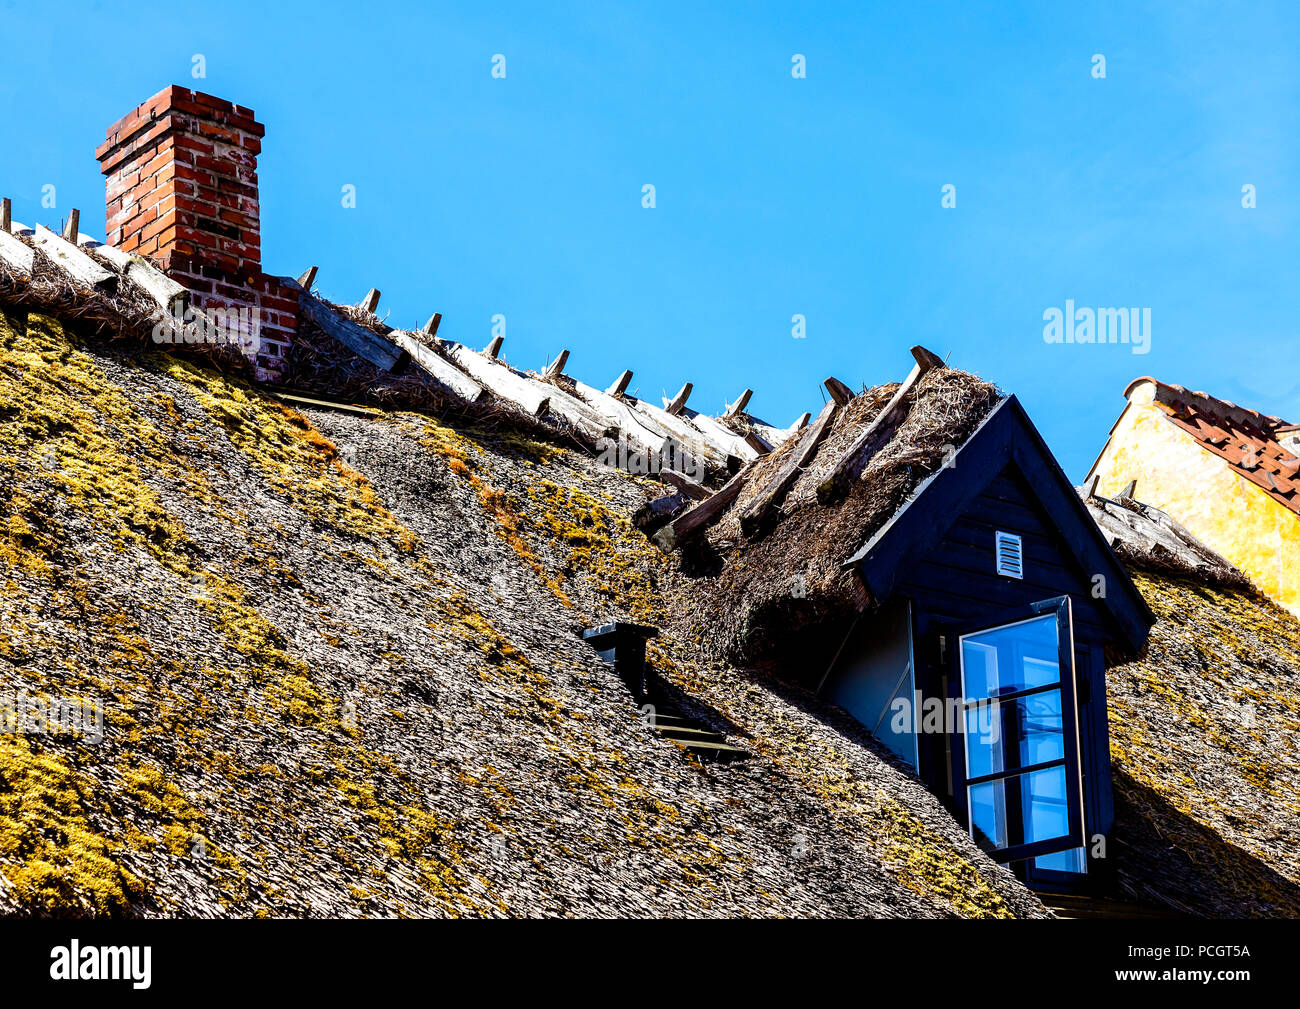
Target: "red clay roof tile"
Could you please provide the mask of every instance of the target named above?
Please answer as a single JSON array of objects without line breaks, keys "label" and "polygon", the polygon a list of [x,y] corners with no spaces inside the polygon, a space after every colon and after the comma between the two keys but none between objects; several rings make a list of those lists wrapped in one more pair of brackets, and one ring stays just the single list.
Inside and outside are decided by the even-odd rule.
[{"label": "red clay roof tile", "polygon": [[1137,380],[1129,386],[1126,395],[1141,381],[1151,381],[1156,390],[1156,404],[1172,422],[1190,434],[1201,447],[1229,463],[1240,476],[1265,490],[1270,496],[1294,512],[1300,515],[1300,483],[1296,480],[1300,459],[1279,443],[1279,437],[1300,429],[1300,425],[1286,423],[1277,417],[1263,414],[1235,404],[1148,377]]}]

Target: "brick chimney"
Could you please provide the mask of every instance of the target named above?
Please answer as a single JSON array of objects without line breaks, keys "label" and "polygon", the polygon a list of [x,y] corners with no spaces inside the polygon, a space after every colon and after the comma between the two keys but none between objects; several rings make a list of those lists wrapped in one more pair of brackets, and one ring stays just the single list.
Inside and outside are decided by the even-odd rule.
[{"label": "brick chimney", "polygon": [[297,324],[297,296],[262,270],[257,160],[265,130],[251,110],[215,97],[174,85],[157,94],[110,127],[96,155],[106,179],[106,244],[147,257],[191,292],[190,306],[210,314],[214,310],[236,310],[256,322],[257,339],[244,341],[244,350],[254,361],[260,378],[278,378]]}]

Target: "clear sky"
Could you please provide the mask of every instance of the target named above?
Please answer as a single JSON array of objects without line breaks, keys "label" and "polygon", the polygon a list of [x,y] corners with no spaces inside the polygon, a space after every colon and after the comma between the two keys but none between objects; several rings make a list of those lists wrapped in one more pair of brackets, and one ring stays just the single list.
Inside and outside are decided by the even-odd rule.
[{"label": "clear sky", "polygon": [[[86,233],[103,235],[103,182],[92,154],[109,124],[168,84],[183,84],[253,107],[268,130],[260,167],[264,269],[291,276],[316,263],[324,295],[352,302],[379,286],[390,324],[413,327],[440,310],[444,337],[483,347],[495,314],[506,316],[506,358],[531,369],[568,347],[569,372],[600,386],[632,367],[634,392],[653,400],[693,380],[695,408],[716,411],[749,385],[752,412],[782,426],[823,403],[819,382],[830,373],[855,386],[903,378],[916,342],[1018,394],[1072,479],[1081,480],[1119,411],[1126,382],[1147,373],[1300,422],[1297,269],[1300,264],[1300,4],[976,3],[377,3],[31,4],[0,0],[0,194],[12,196],[17,221],[56,223],[75,205]],[[1045,311],[1075,306],[1150,308],[1150,349],[1045,343]],[[40,208],[44,185],[56,186],[57,209]],[[342,207],[342,186],[356,186],[356,209]],[[806,317],[806,338],[792,337],[792,316]],[[792,77],[794,54],[806,58],[806,78]],[[505,56],[505,78],[492,77],[494,55]],[[655,186],[655,208],[642,207],[644,185]],[[1255,208],[1242,207],[1244,185],[1255,186]],[[941,206],[945,185],[955,186],[955,208]],[[207,77],[191,76],[201,53]]]}]

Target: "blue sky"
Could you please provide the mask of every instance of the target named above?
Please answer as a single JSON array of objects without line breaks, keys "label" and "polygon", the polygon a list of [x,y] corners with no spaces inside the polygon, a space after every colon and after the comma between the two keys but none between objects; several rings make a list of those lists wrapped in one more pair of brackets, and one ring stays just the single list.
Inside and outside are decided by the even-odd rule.
[{"label": "blue sky", "polygon": [[[822,403],[819,381],[831,373],[853,385],[901,379],[917,342],[1020,396],[1072,479],[1081,480],[1119,411],[1126,382],[1147,373],[1300,422],[1300,377],[1296,375],[1300,149],[1300,5],[1279,3],[1224,10],[1201,4],[619,4],[226,4],[30,5],[1,0],[0,194],[12,196],[16,220],[55,223],[76,205],[87,233],[103,234],[103,183],[92,154],[108,125],[168,84],[184,84],[254,108],[267,130],[260,171],[264,269],[291,276],[316,263],[323,294],[350,302],[379,286],[391,325],[413,326],[442,311],[442,336],[483,347],[496,313],[507,317],[506,358],[533,369],[568,347],[571,373],[602,386],[630,367],[639,396],[656,399],[693,380],[692,406],[715,411],[749,385],[752,411],[782,426]],[[1047,345],[1042,313],[1066,302],[1152,309],[1151,353],[1120,346]],[[39,208],[43,185],[56,185],[58,209]],[[341,207],[342,186],[356,186],[357,208]],[[806,57],[807,78],[791,77],[793,54]],[[642,185],[656,186],[656,208],[642,208]],[[956,208],[941,207],[942,186],[956,186]],[[793,315],[806,317],[806,339],[791,337]],[[1256,208],[1241,207],[1244,184],[1256,186]],[[1106,79],[1092,77],[1094,53],[1106,57]],[[192,78],[193,55],[205,56],[206,79]],[[496,53],[506,56],[506,78],[490,75]]]}]

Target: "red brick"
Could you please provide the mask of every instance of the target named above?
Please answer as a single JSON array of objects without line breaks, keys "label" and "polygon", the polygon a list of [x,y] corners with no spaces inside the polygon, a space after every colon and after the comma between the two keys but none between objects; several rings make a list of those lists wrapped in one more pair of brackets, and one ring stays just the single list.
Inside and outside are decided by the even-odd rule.
[{"label": "red brick", "polygon": [[173,139],[174,145],[178,148],[204,153],[211,153],[215,147],[210,139],[196,137],[191,134],[177,134]]},{"label": "red brick", "polygon": [[239,133],[225,126],[210,122],[199,122],[197,131],[203,136],[222,140],[233,145],[237,145],[239,141]]},{"label": "red brick", "polygon": [[257,161],[265,131],[251,109],[177,85],[160,92],[112,125],[95,153],[106,179],[107,232],[116,246],[150,256],[190,291],[199,305],[247,307],[256,313],[264,334],[259,369],[273,378],[283,366],[283,354],[297,330],[298,296],[262,271]]},{"label": "red brick", "polygon": [[167,219],[161,220],[150,218],[151,223],[146,223],[141,236],[146,240],[155,237],[160,237],[160,244],[166,244],[167,239],[173,239],[177,237],[177,228],[175,222]]},{"label": "red brick", "polygon": [[192,97],[193,101],[200,105],[216,110],[224,112],[232,112],[235,106],[230,102],[226,100],[200,92],[193,92]]},{"label": "red brick", "polygon": [[[214,185],[214,179],[210,174],[184,166],[173,165],[168,169],[169,173],[167,177],[171,178],[173,173],[175,177],[195,182],[201,185]],[[159,181],[168,181],[164,177]]]}]

